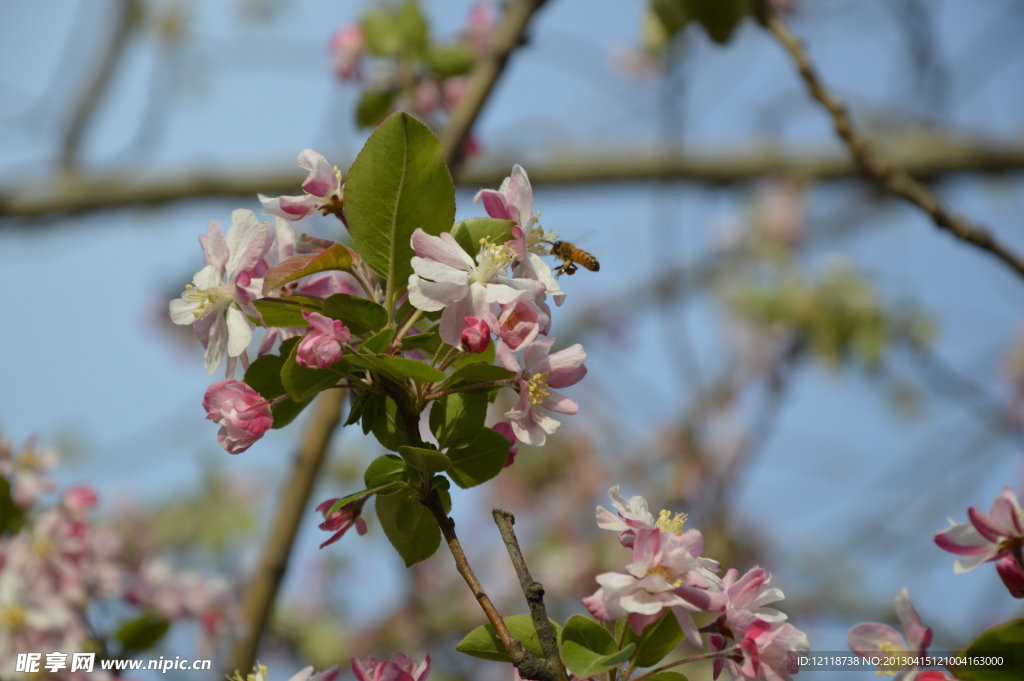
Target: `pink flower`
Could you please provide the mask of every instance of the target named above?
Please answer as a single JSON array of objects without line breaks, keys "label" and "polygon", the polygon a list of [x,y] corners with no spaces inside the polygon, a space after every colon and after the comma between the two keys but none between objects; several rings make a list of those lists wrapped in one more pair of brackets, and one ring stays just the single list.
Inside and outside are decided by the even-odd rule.
[{"label": "pink flower", "polygon": [[417,111],[422,115],[426,116],[433,112],[440,104],[443,98],[442,89],[437,79],[432,77],[425,77],[418,82],[413,91],[413,103]]},{"label": "pink flower", "polygon": [[996,569],[1004,584],[1014,598],[1024,598],[1024,572],[1014,556],[1006,556],[996,562]]},{"label": "pink flower", "polygon": [[330,44],[330,51],[333,56],[333,65],[336,75],[343,80],[354,80],[358,78],[358,68],[359,60],[365,48],[365,40],[361,25],[356,22],[351,22],[340,28],[332,37]]},{"label": "pink flower", "polygon": [[593,595],[582,600],[584,604],[596,618],[605,621],[615,620],[628,615],[633,632],[640,635],[644,628],[657,619],[665,608],[671,608],[688,640],[695,645],[701,645],[701,637],[690,613],[699,611],[718,612],[725,606],[725,595],[709,588],[713,585],[705,577],[705,566],[710,564],[717,568],[717,563],[700,557],[704,545],[701,533],[695,530],[678,533],[656,529],[638,531],[633,548],[633,563],[625,567],[628,574],[611,572],[598,575],[596,579],[601,586]]},{"label": "pink flower", "polygon": [[461,101],[468,89],[467,78],[463,76],[459,76],[446,79],[442,84],[443,98],[448,108],[453,108]]},{"label": "pink flower", "polygon": [[352,668],[357,681],[424,681],[428,676],[433,666],[429,654],[421,663],[417,664],[402,652],[395,654],[393,661],[386,657],[383,661],[378,661],[371,656],[364,664],[355,657],[352,658]]},{"label": "pink flower", "polygon": [[207,266],[195,274],[193,285],[188,285],[180,299],[170,301],[170,315],[173,322],[180,325],[193,324],[196,334],[206,351],[204,361],[208,374],[213,374],[226,353],[228,357],[227,378],[233,375],[237,358],[241,357],[244,369],[248,363],[245,351],[251,341],[255,325],[249,318],[262,319],[251,301],[262,297],[262,279],[268,268],[265,258],[274,241],[274,232],[269,223],[259,223],[253,211],[240,209],[233,212],[231,228],[223,235],[216,220],[209,223],[207,235],[199,237]]},{"label": "pink flower", "polygon": [[70,488],[64,493],[62,501],[63,505],[70,511],[75,514],[80,514],[86,510],[97,505],[99,500],[98,494],[90,487],[83,485],[78,485]]},{"label": "pink flower", "polygon": [[[713,678],[717,679],[724,668],[728,667],[734,678],[756,679],[760,681],[790,681],[791,675],[799,672],[798,653],[809,652],[809,641],[805,633],[788,623],[770,622],[754,618],[746,628],[734,637],[739,639],[737,646],[742,653],[742,658],[739,662],[729,659],[715,658]],[[711,652],[720,652],[728,647],[725,635],[713,632],[707,639]]]},{"label": "pink flower", "polygon": [[231,454],[238,454],[245,451],[264,435],[273,425],[270,403],[245,383],[233,379],[213,383],[206,392],[202,405],[208,413],[207,418],[222,426],[218,434],[218,443]]},{"label": "pink flower", "polygon": [[490,345],[490,328],[484,320],[474,317],[468,317],[464,318],[465,326],[460,336],[460,346],[465,352],[473,354],[479,354],[485,351]]},{"label": "pink flower", "polygon": [[307,193],[303,196],[283,196],[274,198],[259,193],[258,196],[264,207],[264,213],[275,215],[290,221],[295,221],[319,211],[325,215],[339,212],[344,206],[343,195],[344,190],[341,180],[341,171],[336,167],[331,166],[322,155],[311,149],[305,149],[298,155],[297,160],[299,167],[310,171],[301,188]]},{"label": "pink flower", "polygon": [[942,549],[963,556],[954,563],[954,572],[960,574],[970,571],[985,562],[998,560],[1009,555],[1024,543],[1024,518],[1015,493],[1007,486],[993,504],[988,515],[973,507],[968,508],[969,523],[957,524],[935,535],[934,541]]},{"label": "pink flower", "polygon": [[12,494],[14,502],[22,508],[32,507],[41,494],[56,490],[56,484],[47,477],[47,471],[57,464],[57,455],[55,451],[37,446],[35,437],[31,437],[15,455],[9,441],[5,439],[0,439],[0,477],[12,478]]},{"label": "pink flower", "polygon": [[[924,654],[929,646],[932,638],[932,629],[923,626],[919,617],[911,603],[907,589],[903,588],[895,598],[896,611],[901,621],[906,638],[894,629],[884,624],[872,622],[859,624],[852,628],[848,635],[847,642],[851,650],[861,656],[867,658],[895,653],[905,653],[911,656],[919,656]],[[913,681],[919,671],[914,667],[901,672],[894,681]],[[893,673],[901,667],[880,667],[878,673]]]},{"label": "pink flower", "polygon": [[303,310],[302,315],[313,328],[299,343],[296,353],[296,362],[301,366],[311,369],[326,369],[340,361],[343,355],[342,344],[348,341],[352,336],[341,320],[334,320],[318,313]]},{"label": "pink flower", "polygon": [[512,465],[518,452],[517,442],[511,425],[506,422],[499,422],[490,427],[495,431],[500,433],[508,439],[511,444],[507,459],[504,465],[506,468]]},{"label": "pink flower", "polygon": [[[627,502],[621,495],[619,485],[615,485],[609,490],[608,495],[614,507],[618,510],[618,514],[614,515],[602,506],[597,507],[596,514],[597,525],[602,529],[619,532],[619,540],[622,545],[629,548],[633,546],[637,530],[649,530],[658,528],[643,496],[632,496]],[[677,516],[681,526],[686,520],[685,513]]]},{"label": "pink flower", "polygon": [[515,300],[502,306],[501,316],[496,317],[491,313],[487,314],[486,319],[491,331],[497,335],[510,349],[514,350],[532,343],[539,334],[546,334],[550,328],[550,310],[546,304],[536,302],[528,293],[523,293]]},{"label": "pink flower", "polygon": [[513,246],[516,252],[515,278],[531,279],[543,283],[545,292],[555,300],[556,305],[561,305],[565,296],[551,272],[550,267],[540,258],[550,254],[549,243],[557,239],[557,232],[546,230],[539,224],[540,213],[533,215],[533,199],[532,188],[525,170],[516,163],[510,176],[504,179],[498,190],[483,189],[474,198],[474,204],[482,201],[489,216],[516,222],[513,232]]},{"label": "pink flower", "polygon": [[756,619],[768,622],[780,622],[787,619],[787,615],[776,609],[763,607],[767,604],[783,600],[784,594],[778,588],[768,588],[772,577],[764,568],[754,567],[741,578],[737,579],[739,574],[735,569],[728,570],[722,581],[722,587],[727,599],[725,615],[729,625],[739,630],[744,630]]},{"label": "pink flower", "polygon": [[340,674],[338,667],[333,667],[327,670],[314,674],[313,672],[314,668],[311,666],[302,670],[289,679],[289,681],[334,681]]},{"label": "pink flower", "polygon": [[465,42],[478,54],[484,56],[489,54],[494,33],[497,27],[496,11],[492,2],[478,1],[470,9],[469,16],[463,34]]},{"label": "pink flower", "polygon": [[504,275],[515,254],[507,247],[483,241],[475,262],[459,245],[451,234],[445,232],[439,237],[429,235],[417,228],[410,241],[416,254],[412,259],[413,274],[409,278],[409,300],[415,308],[425,311],[444,310],[440,322],[440,337],[447,344],[459,347],[466,317],[484,318],[494,305],[512,302],[525,290],[538,291],[538,287],[509,279]]},{"label": "pink flower", "polygon": [[366,496],[344,505],[327,516],[326,514],[340,498],[335,498],[327,500],[316,507],[315,511],[324,515],[325,521],[318,526],[322,531],[335,532],[332,536],[320,545],[321,549],[338,541],[351,527],[355,526],[359,535],[365,535],[367,531],[366,522],[361,518],[362,508],[370,496]]},{"label": "pink flower", "polygon": [[547,414],[545,410],[568,415],[577,413],[579,405],[551,389],[568,387],[580,381],[588,372],[583,363],[587,355],[581,345],[577,344],[548,356],[555,338],[545,338],[526,347],[524,357],[526,368],[522,367],[510,348],[501,341],[496,347],[496,354],[505,368],[518,373],[515,389],[521,394],[518,404],[506,414],[518,439],[526,444],[540,446],[545,443],[547,435],[553,434],[559,426],[559,422]]}]

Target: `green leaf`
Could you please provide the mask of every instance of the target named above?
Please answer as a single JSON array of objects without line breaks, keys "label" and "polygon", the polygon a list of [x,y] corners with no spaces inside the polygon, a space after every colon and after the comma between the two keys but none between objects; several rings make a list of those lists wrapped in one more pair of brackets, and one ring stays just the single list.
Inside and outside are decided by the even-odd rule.
[{"label": "green leaf", "polygon": [[[459,652],[481,659],[503,662],[512,662],[497,637],[496,631],[492,625],[488,624],[477,627],[464,637],[456,647]],[[531,615],[526,614],[504,617],[503,621],[513,637],[523,643],[524,647],[538,657],[544,657],[537,633]],[[553,620],[549,620],[556,632],[556,638],[561,636],[561,626]]]},{"label": "green leaf", "polygon": [[392,295],[408,282],[413,254],[410,239],[415,229],[420,228],[434,237],[451,228],[455,213],[455,194],[451,176],[442,159],[442,145],[436,135],[423,124],[404,112],[398,112],[387,118],[370,137],[351,167],[345,190],[346,212],[350,232],[358,250],[371,268],[386,279]]},{"label": "green leaf", "polygon": [[[462,367],[451,374],[441,387],[442,390],[447,390],[462,386],[471,385],[479,383],[506,380],[512,379],[516,374],[502,367],[484,362],[476,362]],[[488,387],[469,392],[485,392],[495,389],[492,387]]]},{"label": "green leaf", "polygon": [[486,239],[493,244],[502,244],[512,239],[512,229],[515,224],[515,221],[492,218],[472,218],[454,224],[450,231],[452,235],[463,249],[473,258],[478,254],[480,247],[480,239]]},{"label": "green leaf", "polygon": [[420,9],[418,0],[408,0],[398,8],[397,17],[397,23],[400,32],[405,53],[411,56],[417,57],[424,54],[429,44],[429,28],[425,17]]},{"label": "green leaf", "polygon": [[440,452],[430,449],[406,446],[401,446],[398,450],[399,455],[405,460],[408,465],[421,471],[429,475],[447,470],[451,465],[450,459]]},{"label": "green leaf", "polygon": [[685,27],[693,17],[689,4],[689,0],[652,0],[651,6],[656,16],[670,37]]},{"label": "green leaf", "polygon": [[375,333],[386,327],[388,320],[388,315],[384,307],[375,302],[351,294],[338,293],[330,296],[323,302],[323,314],[333,319],[342,321],[352,334],[358,336],[364,336],[371,332]]},{"label": "green leaf", "polygon": [[562,630],[561,643],[571,641],[578,644],[587,649],[600,655],[607,655],[616,653],[619,649],[612,634],[603,626],[594,620],[580,615],[573,615],[567,621]]},{"label": "green leaf", "polygon": [[666,657],[685,637],[675,617],[671,610],[666,609],[660,619],[650,625],[638,636],[633,633],[632,628],[626,625],[628,630],[623,643],[634,643],[636,647],[635,655],[630,660],[639,667],[653,667]]},{"label": "green leaf", "polygon": [[[418,498],[412,490],[407,490],[409,494],[394,494],[376,497],[376,512],[387,537],[408,567],[431,556],[439,547],[441,539],[441,532],[431,513],[425,511],[420,513],[414,526],[403,528],[400,523],[403,505],[408,506],[410,496],[419,504]],[[450,510],[451,504],[447,493],[439,492],[446,511]]]},{"label": "green leaf", "polygon": [[583,679],[617,667],[628,660],[634,649],[634,645],[630,644],[619,651],[609,655],[601,655],[573,641],[567,641],[562,644],[561,651],[562,659],[568,669],[577,677]]},{"label": "green leaf", "polygon": [[[299,339],[295,338],[287,341],[281,345],[281,352],[285,353],[285,357],[278,355],[265,355],[256,359],[246,372],[243,381],[265,398],[269,400],[286,394],[281,375],[285,359]],[[290,400],[283,400],[272,407],[273,429],[278,429],[290,424],[311,401],[310,399],[303,402],[297,402]]]},{"label": "green leaf", "polygon": [[445,46],[437,46],[430,49],[427,54],[427,60],[432,71],[442,79],[446,79],[455,76],[463,75],[472,69],[476,63],[478,58],[476,53],[466,44],[456,44]]},{"label": "green leaf", "polygon": [[349,410],[348,418],[343,425],[346,426],[359,422],[362,417],[363,411],[367,397],[367,393],[357,391],[350,389],[348,390]]},{"label": "green leaf", "polygon": [[151,648],[164,636],[170,625],[169,621],[158,615],[150,612],[128,621],[121,625],[116,632],[115,636],[122,646],[122,653],[144,651]]},{"label": "green leaf", "polygon": [[487,347],[484,352],[476,354],[470,353],[465,354],[459,359],[455,361],[451,364],[451,368],[458,369],[471,364],[482,362],[488,364],[493,364],[495,359],[495,343],[490,343]]},{"label": "green leaf", "polygon": [[377,354],[385,352],[390,345],[396,333],[395,328],[386,328],[365,341],[360,348],[360,352]]},{"label": "green leaf", "polygon": [[364,473],[364,483],[369,490],[376,490],[393,485],[407,482],[409,478],[407,464],[399,456],[388,454],[376,458],[369,466]]},{"label": "green leaf", "polygon": [[405,428],[399,415],[396,403],[389,397],[376,395],[368,399],[364,407],[363,423],[364,431],[368,428],[385,448],[394,451],[405,444]]},{"label": "green leaf", "polygon": [[752,11],[750,0],[689,0],[690,9],[694,17],[703,24],[709,35],[716,43],[723,44],[730,39],[735,29],[742,19]]},{"label": "green leaf", "polygon": [[279,265],[268,270],[263,281],[263,295],[267,296],[275,289],[287,283],[309,275],[327,271],[345,271],[351,273],[354,265],[359,261],[359,256],[345,246],[336,243],[324,251],[316,254],[297,256],[284,261]]},{"label": "green leaf", "polygon": [[375,10],[366,13],[363,17],[361,23],[366,43],[367,50],[370,54],[381,57],[390,57],[397,54],[402,49],[402,37],[398,27],[396,18],[393,13],[383,10]]},{"label": "green leaf", "polygon": [[297,296],[278,299],[260,299],[252,301],[263,319],[263,325],[267,327],[307,327],[310,325],[303,316],[302,311],[320,312],[321,302],[310,298]]},{"label": "green leaf", "polygon": [[17,533],[25,523],[25,510],[14,502],[11,490],[10,484],[7,478],[0,476],[0,536],[9,533]]},{"label": "green leaf", "polygon": [[356,107],[356,121],[359,126],[365,128],[374,126],[384,119],[391,110],[397,90],[389,89],[385,90],[364,90]]},{"label": "green leaf", "polygon": [[362,490],[338,499],[328,510],[324,517],[328,516],[344,506],[353,502],[353,501],[389,490],[397,488],[402,484],[396,481],[375,488]]},{"label": "green leaf", "polygon": [[487,403],[478,396],[473,396],[463,393],[455,393],[438,399],[433,403],[429,417],[430,429],[437,438],[441,449],[468,444],[477,438],[483,428],[487,410]]},{"label": "green leaf", "polygon": [[294,402],[302,403],[310,400],[320,392],[337,384],[342,377],[339,369],[344,370],[345,362],[340,362],[328,369],[309,369],[298,364],[295,358],[299,344],[295,344],[281,370],[281,378],[284,389]]},{"label": "green leaf", "polygon": [[418,528],[424,509],[419,497],[413,490],[407,488],[393,497],[398,501],[395,517],[395,529],[405,537],[411,536]]},{"label": "green leaf", "polygon": [[399,357],[383,355],[377,355],[369,359],[379,368],[398,379],[410,378],[422,383],[435,383],[443,381],[445,377],[444,373],[420,361]]},{"label": "green leaf", "polygon": [[967,681],[1020,681],[1024,676],[1024,618],[995,626],[985,631],[960,652],[961,655],[985,657],[1002,657],[1004,664],[988,666],[973,666],[949,667],[949,671],[957,678]]},{"label": "green leaf", "polygon": [[668,671],[664,671],[649,677],[648,676],[646,681],[689,681],[685,675],[676,672]]},{"label": "green leaf", "polygon": [[425,353],[430,354],[435,353],[440,344],[440,338],[436,330],[429,332],[409,335],[402,339],[402,352],[418,349],[425,351]]},{"label": "green leaf", "polygon": [[466,488],[476,486],[494,477],[500,473],[507,459],[511,443],[500,433],[489,428],[483,428],[475,440],[468,445],[449,449],[447,455],[453,465],[445,472],[459,487]]}]

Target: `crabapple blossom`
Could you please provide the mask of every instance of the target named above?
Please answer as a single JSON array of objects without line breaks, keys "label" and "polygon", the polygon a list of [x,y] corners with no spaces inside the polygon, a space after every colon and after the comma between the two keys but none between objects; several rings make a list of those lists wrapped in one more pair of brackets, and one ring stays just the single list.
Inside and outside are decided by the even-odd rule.
[{"label": "crabapple blossom", "polygon": [[365,535],[367,531],[365,520],[361,518],[362,509],[369,497],[365,496],[346,504],[329,515],[326,514],[340,498],[328,499],[317,506],[315,511],[324,515],[324,522],[319,525],[319,529],[335,533],[320,545],[321,549],[338,541],[351,527],[355,526],[359,535]]},{"label": "crabapple blossom", "polygon": [[499,422],[490,427],[507,438],[511,446],[504,466],[506,468],[512,465],[518,452],[518,445],[511,424],[504,422]]},{"label": "crabapple blossom", "polygon": [[[906,653],[910,656],[922,656],[927,650],[933,636],[930,628],[924,627],[910,600],[908,590],[904,587],[895,598],[896,611],[902,624],[905,637],[899,632],[885,624],[873,622],[859,624],[852,628],[847,637],[847,643],[851,650],[861,656],[869,658],[880,654]],[[914,667],[899,673],[894,681],[914,681],[919,669]],[[879,673],[895,673],[898,668],[879,666]]]},{"label": "crabapple blossom", "polygon": [[430,673],[432,664],[429,654],[419,665],[403,653],[399,652],[394,655],[394,659],[386,658],[380,662],[372,656],[364,663],[353,656],[352,661],[352,669],[357,681],[424,681]]},{"label": "crabapple blossom", "polygon": [[470,47],[481,56],[489,54],[494,34],[497,28],[497,18],[494,3],[486,1],[477,1],[470,9],[466,25],[463,32],[463,38]]},{"label": "crabapple blossom", "polygon": [[970,571],[985,562],[998,560],[1015,553],[1019,556],[1024,539],[1024,515],[1014,492],[1007,486],[993,504],[988,515],[974,507],[968,509],[969,522],[957,524],[951,520],[952,527],[936,534],[934,540],[939,547],[947,551],[963,556],[954,562],[954,572],[960,574]]},{"label": "crabapple blossom", "polygon": [[517,372],[515,388],[521,396],[516,406],[506,414],[518,439],[525,444],[540,446],[546,441],[546,436],[554,433],[560,425],[558,421],[547,414],[545,410],[573,416],[578,410],[578,404],[551,389],[572,386],[586,375],[587,370],[583,363],[587,356],[581,345],[577,344],[549,355],[554,338],[546,338],[526,346],[524,356],[525,370],[509,347],[500,341],[496,347],[496,355],[506,369]]},{"label": "crabapple blossom", "polygon": [[550,329],[550,310],[545,303],[537,303],[529,294],[523,293],[515,300],[502,306],[500,316],[496,317],[489,311],[485,317],[492,332],[496,334],[510,349],[514,350],[532,343],[539,334],[546,334]]},{"label": "crabapple blossom", "polygon": [[329,45],[333,58],[333,65],[336,75],[343,80],[352,80],[358,78],[358,64],[365,48],[365,39],[361,25],[355,21],[342,26],[332,37]]},{"label": "crabapple blossom", "polygon": [[1012,596],[1019,599],[1024,597],[1024,571],[1015,556],[1006,556],[996,562],[996,569],[1000,577]]},{"label": "crabapple blossom", "polygon": [[413,274],[409,276],[409,301],[415,308],[429,312],[444,309],[440,322],[440,337],[447,344],[459,347],[466,317],[483,318],[493,305],[512,302],[525,290],[539,293],[539,287],[508,279],[505,275],[514,255],[509,246],[492,244],[483,239],[475,262],[450,234],[445,232],[439,237],[432,236],[417,228],[411,237],[411,245],[416,254],[412,259]]},{"label": "crabapple blossom", "polygon": [[479,191],[474,198],[474,203],[483,202],[485,210],[493,218],[512,220],[517,224],[512,230],[516,261],[515,277],[536,280],[543,284],[546,292],[560,307],[566,295],[560,288],[549,267],[539,256],[550,255],[550,248],[546,245],[557,238],[557,232],[546,230],[539,224],[540,213],[533,214],[533,198],[532,189],[526,171],[516,163],[510,176],[504,179],[498,190],[484,189]]},{"label": "crabapple blossom", "polygon": [[206,266],[195,275],[193,285],[187,286],[180,299],[170,301],[170,315],[173,322],[181,325],[192,324],[199,339],[206,350],[204,362],[208,375],[214,372],[227,353],[228,359],[227,378],[233,376],[236,358],[241,357],[244,368],[248,363],[245,351],[251,340],[255,325],[249,318],[262,319],[251,301],[262,296],[262,281],[268,265],[264,259],[273,244],[274,234],[270,224],[258,222],[254,212],[240,209],[232,212],[232,225],[224,236],[217,222],[210,221],[207,235],[200,237]]},{"label": "crabapple blossom", "polygon": [[51,449],[41,448],[36,445],[35,438],[30,438],[15,455],[9,439],[0,439],[0,477],[13,478],[12,493],[13,500],[19,507],[27,508],[33,505],[41,494],[55,490],[56,486],[45,474],[57,463],[57,453]]},{"label": "crabapple blossom", "polygon": [[348,341],[352,335],[342,321],[333,319],[317,313],[303,310],[302,314],[313,329],[299,342],[296,352],[296,362],[301,366],[311,369],[326,369],[340,361],[343,355],[342,344]]},{"label": "crabapple blossom", "polygon": [[700,557],[704,545],[702,534],[696,530],[683,531],[639,530],[636,534],[633,550],[633,562],[625,568],[628,574],[611,572],[598,575],[596,579],[601,586],[593,595],[582,600],[584,604],[597,619],[608,621],[627,616],[634,633],[639,634],[660,616],[665,608],[671,609],[688,640],[695,645],[701,645],[701,637],[690,613],[699,611],[718,612],[724,607],[726,600],[724,594],[711,588],[714,584],[705,577],[708,565],[718,569],[717,563]]},{"label": "crabapple blossom", "polygon": [[466,317],[464,321],[465,327],[460,336],[460,346],[465,352],[473,354],[479,354],[485,351],[490,345],[490,328],[484,320],[474,317]]},{"label": "crabapple blossom", "polygon": [[311,149],[305,149],[297,156],[297,166],[310,171],[301,188],[306,192],[304,196],[290,196],[270,197],[263,194],[257,196],[263,205],[265,214],[271,214],[293,222],[319,211],[326,215],[340,212],[344,204],[344,190],[341,172],[336,166],[332,166],[322,155]]},{"label": "crabapple blossom", "polygon": [[[287,680],[290,681],[333,681],[339,676],[339,671],[336,666],[322,672],[314,673],[314,668],[311,666],[301,670]],[[240,672],[235,671],[234,674],[228,677],[228,681],[269,681],[269,676],[267,667],[261,664],[257,664],[253,667],[253,671],[243,678]]]},{"label": "crabapple blossom", "polygon": [[749,570],[743,577],[739,577],[738,571],[730,568],[721,581],[721,587],[727,598],[725,615],[729,625],[744,631],[755,618],[767,622],[781,622],[787,620],[787,615],[778,610],[763,606],[785,599],[782,591],[776,588],[768,588],[772,576],[762,568],[756,567]]},{"label": "crabapple blossom", "polygon": [[681,530],[687,518],[687,514],[678,514],[673,518],[669,511],[663,510],[657,523],[648,509],[648,504],[644,497],[638,495],[626,500],[621,496],[619,485],[615,485],[608,491],[608,496],[618,513],[614,515],[602,506],[598,506],[596,512],[597,524],[600,528],[619,532],[619,541],[625,547],[632,548],[637,530],[663,529],[668,531]]},{"label": "crabapple blossom", "polygon": [[[717,679],[724,668],[728,667],[734,678],[755,679],[759,681],[790,681],[791,675],[799,672],[798,655],[809,651],[809,640],[805,634],[788,623],[766,621],[762,619],[754,619],[740,632],[736,632],[737,645],[743,656],[739,661],[727,658],[715,658],[712,678]],[[729,647],[725,636],[720,633],[713,633],[708,636],[709,649],[713,652],[719,652]]]},{"label": "crabapple blossom", "polygon": [[203,401],[203,406],[208,413],[207,419],[212,420],[222,426],[217,436],[219,444],[231,454],[238,454],[247,450],[269,430],[273,424],[270,403],[245,383],[230,379],[212,384],[206,391]]}]

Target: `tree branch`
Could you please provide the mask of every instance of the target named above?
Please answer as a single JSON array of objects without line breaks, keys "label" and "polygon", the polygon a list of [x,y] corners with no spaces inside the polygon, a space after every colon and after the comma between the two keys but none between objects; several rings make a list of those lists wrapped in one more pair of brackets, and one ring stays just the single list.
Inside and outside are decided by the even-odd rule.
[{"label": "tree branch", "polygon": [[[847,155],[829,149],[790,151],[780,150],[776,144],[755,142],[734,150],[688,148],[685,156],[654,149],[638,151],[636,147],[598,151],[567,148],[528,165],[532,186],[557,186],[613,182],[641,182],[655,180],[683,180],[695,183],[722,184],[747,181],[775,173],[810,181],[843,179],[862,176],[863,172]],[[16,184],[0,189],[0,217],[37,217],[63,213],[80,213],[139,205],[155,205],[207,197],[241,197],[252,200],[256,193],[291,194],[298,192],[304,175],[294,167],[284,166],[256,172],[184,172],[147,175],[131,172],[85,176],[70,175]],[[1024,170],[1024,146],[960,139],[951,134],[929,132],[875,138],[873,142],[886,148],[892,162],[926,181],[953,174],[971,172],[994,173]],[[460,185],[473,190],[499,184],[519,158],[490,154],[473,160],[453,174]]]},{"label": "tree branch", "polygon": [[961,240],[970,243],[1002,260],[1019,274],[1024,276],[1024,260],[997,241],[991,233],[975,225],[966,218],[948,210],[934,193],[903,170],[877,156],[867,140],[855,130],[845,106],[829,92],[817,74],[801,42],[778,17],[771,8],[767,0],[757,0],[758,19],[777,39],[791,56],[814,99],[823,105],[831,116],[837,133],[849,149],[863,173],[884,187],[889,193],[907,200],[931,216],[936,225]]},{"label": "tree branch", "polygon": [[289,478],[284,485],[274,518],[274,523],[256,572],[247,585],[241,604],[241,623],[245,628],[234,645],[228,659],[227,672],[250,670],[256,657],[259,640],[265,627],[281,581],[284,575],[300,521],[304,513],[318,473],[326,456],[333,433],[340,421],[345,392],[330,390],[322,392],[316,401],[316,408],[295,461]]}]

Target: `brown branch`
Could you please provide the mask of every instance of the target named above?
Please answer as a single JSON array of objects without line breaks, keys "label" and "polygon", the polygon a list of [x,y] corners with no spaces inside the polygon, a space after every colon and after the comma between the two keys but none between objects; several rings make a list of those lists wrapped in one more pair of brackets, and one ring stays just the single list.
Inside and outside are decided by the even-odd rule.
[{"label": "brown branch", "polygon": [[557,636],[548,617],[543,598],[545,592],[543,586],[532,578],[513,529],[515,519],[511,513],[495,508],[492,513],[495,522],[498,527],[520,581],[521,586],[529,606],[534,624],[547,664],[549,672],[559,681],[569,681],[561,658],[557,642]]},{"label": "brown branch", "polygon": [[333,433],[340,421],[344,391],[324,391],[317,399],[315,410],[296,458],[289,478],[284,484],[272,527],[256,572],[247,585],[241,604],[241,622],[245,629],[233,646],[226,669],[228,673],[238,670],[244,671],[251,668],[255,659],[260,637],[265,627],[280,584],[285,572],[299,524],[306,508],[318,473],[326,456]]},{"label": "brown branch", "polygon": [[758,19],[779,41],[794,61],[812,96],[827,109],[832,118],[836,132],[847,146],[863,173],[884,187],[887,191],[912,203],[928,214],[938,227],[949,232],[955,237],[987,251],[1002,260],[1019,274],[1024,276],[1024,260],[996,240],[990,232],[975,225],[966,218],[947,209],[936,195],[902,169],[884,160],[875,153],[866,139],[855,130],[845,106],[829,92],[817,74],[801,42],[773,11],[766,0],[757,0]]},{"label": "brown branch", "polygon": [[138,0],[116,0],[114,4],[113,31],[94,71],[83,88],[74,106],[61,149],[60,165],[65,172],[75,172],[77,164],[77,159],[83,136],[101,98],[107,89],[121,58],[131,33],[134,17],[138,10]]},{"label": "brown branch", "polygon": [[[567,148],[528,165],[532,186],[549,186],[675,180],[716,185],[748,181],[770,174],[782,174],[809,181],[825,181],[862,176],[862,169],[846,154],[827,149],[785,151],[770,143],[753,142],[735,150],[688,148],[685,155],[635,147],[598,151]],[[139,205],[155,205],[207,197],[239,197],[254,201],[255,193],[296,194],[304,176],[290,164],[261,171],[184,172],[157,174],[127,172],[77,176],[59,176],[46,180],[14,184],[0,189],[0,217],[35,217],[66,213],[80,213]],[[998,144],[932,132],[873,138],[873,142],[885,148],[892,162],[925,181],[960,173],[998,173],[1024,170],[1024,146],[1017,143]],[[462,188],[474,189],[498,185],[520,159],[493,153],[474,159],[453,175]],[[347,165],[339,159],[339,168]]]}]

